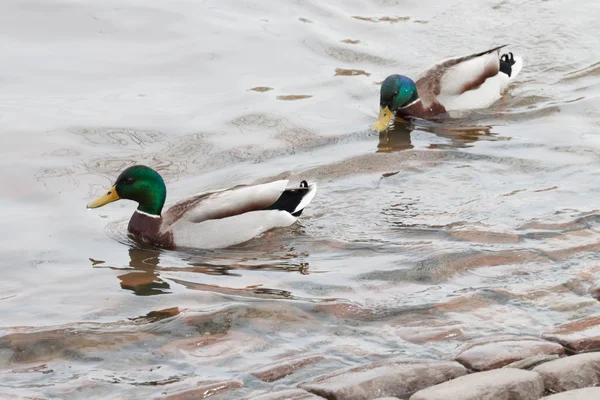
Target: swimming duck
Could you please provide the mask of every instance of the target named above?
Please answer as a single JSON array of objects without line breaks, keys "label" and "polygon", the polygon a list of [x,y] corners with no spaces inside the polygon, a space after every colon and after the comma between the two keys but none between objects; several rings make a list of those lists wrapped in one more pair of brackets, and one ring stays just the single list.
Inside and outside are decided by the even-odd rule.
[{"label": "swimming duck", "polygon": [[520,71],[522,66],[522,59],[510,53],[500,56],[500,50],[507,45],[503,45],[478,53],[444,60],[430,67],[423,72],[416,81],[402,75],[390,75],[383,81],[380,91],[380,112],[377,122],[371,127],[380,132],[388,128],[391,118],[414,117],[428,119],[452,110],[463,110],[487,107],[500,98],[509,83],[513,81]]},{"label": "swimming duck", "polygon": [[258,185],[243,185],[224,190],[201,193],[176,203],[165,212],[161,214],[166,197],[166,186],[160,174],[148,166],[136,165],[124,170],[106,194],[88,204],[86,208],[97,208],[121,199],[133,200],[139,204],[129,222],[128,231],[148,243],[161,248],[172,249],[176,247],[193,247],[206,249],[227,247],[247,241],[273,228],[289,226],[295,222],[316,194],[316,184],[309,184],[303,180],[298,187],[287,188],[288,180],[280,180]]}]

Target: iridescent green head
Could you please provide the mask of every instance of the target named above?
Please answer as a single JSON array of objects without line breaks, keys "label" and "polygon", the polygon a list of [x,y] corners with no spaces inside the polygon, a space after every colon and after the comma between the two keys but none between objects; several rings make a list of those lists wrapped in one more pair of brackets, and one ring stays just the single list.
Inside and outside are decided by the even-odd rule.
[{"label": "iridescent green head", "polygon": [[166,198],[166,186],[161,176],[153,169],[145,166],[137,165],[128,168],[121,173],[117,179],[113,187],[104,195],[88,204],[87,208],[96,208],[121,199],[128,199],[138,202],[138,210],[153,215],[160,215]]},{"label": "iridescent green head", "polygon": [[395,111],[401,108],[408,106],[419,98],[414,80],[402,75],[390,75],[383,81],[380,92],[380,112],[378,120],[373,126],[375,130],[382,131],[386,129]]}]

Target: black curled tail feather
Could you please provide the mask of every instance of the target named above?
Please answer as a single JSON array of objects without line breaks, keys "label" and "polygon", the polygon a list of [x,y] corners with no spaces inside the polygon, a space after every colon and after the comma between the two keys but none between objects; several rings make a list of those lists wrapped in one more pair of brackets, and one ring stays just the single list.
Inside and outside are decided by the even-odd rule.
[{"label": "black curled tail feather", "polygon": [[508,52],[510,53],[504,54],[500,57],[500,72],[504,73],[510,77],[512,72],[512,67],[515,63],[514,57],[512,52]]},{"label": "black curled tail feather", "polygon": [[287,211],[295,217],[299,217],[302,213],[303,209],[294,212],[295,208],[300,204],[302,200],[308,193],[309,189],[307,181],[303,180],[300,184],[298,188],[286,189],[281,195],[275,203],[265,209],[266,210],[278,210]]}]

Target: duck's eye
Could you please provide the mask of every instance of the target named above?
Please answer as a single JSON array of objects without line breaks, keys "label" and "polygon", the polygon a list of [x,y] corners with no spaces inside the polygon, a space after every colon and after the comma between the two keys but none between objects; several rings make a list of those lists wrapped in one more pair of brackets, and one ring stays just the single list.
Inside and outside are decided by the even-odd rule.
[{"label": "duck's eye", "polygon": [[132,184],[134,181],[134,179],[130,177],[129,177],[125,179],[124,182],[126,184]]},{"label": "duck's eye", "polygon": [[396,97],[399,93],[397,90],[394,94],[394,97]]}]

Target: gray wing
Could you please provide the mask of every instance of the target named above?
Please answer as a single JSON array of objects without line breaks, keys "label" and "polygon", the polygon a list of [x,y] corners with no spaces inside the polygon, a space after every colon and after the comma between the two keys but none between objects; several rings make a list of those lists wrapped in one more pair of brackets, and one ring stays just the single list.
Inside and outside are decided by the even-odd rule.
[{"label": "gray wing", "polygon": [[183,217],[187,222],[198,223],[212,219],[220,219],[238,215],[252,211],[263,210],[276,202],[286,188],[289,180],[280,180],[264,184],[257,185],[239,186],[222,191],[203,193],[177,203],[172,206],[163,216],[164,224],[171,225]]}]

